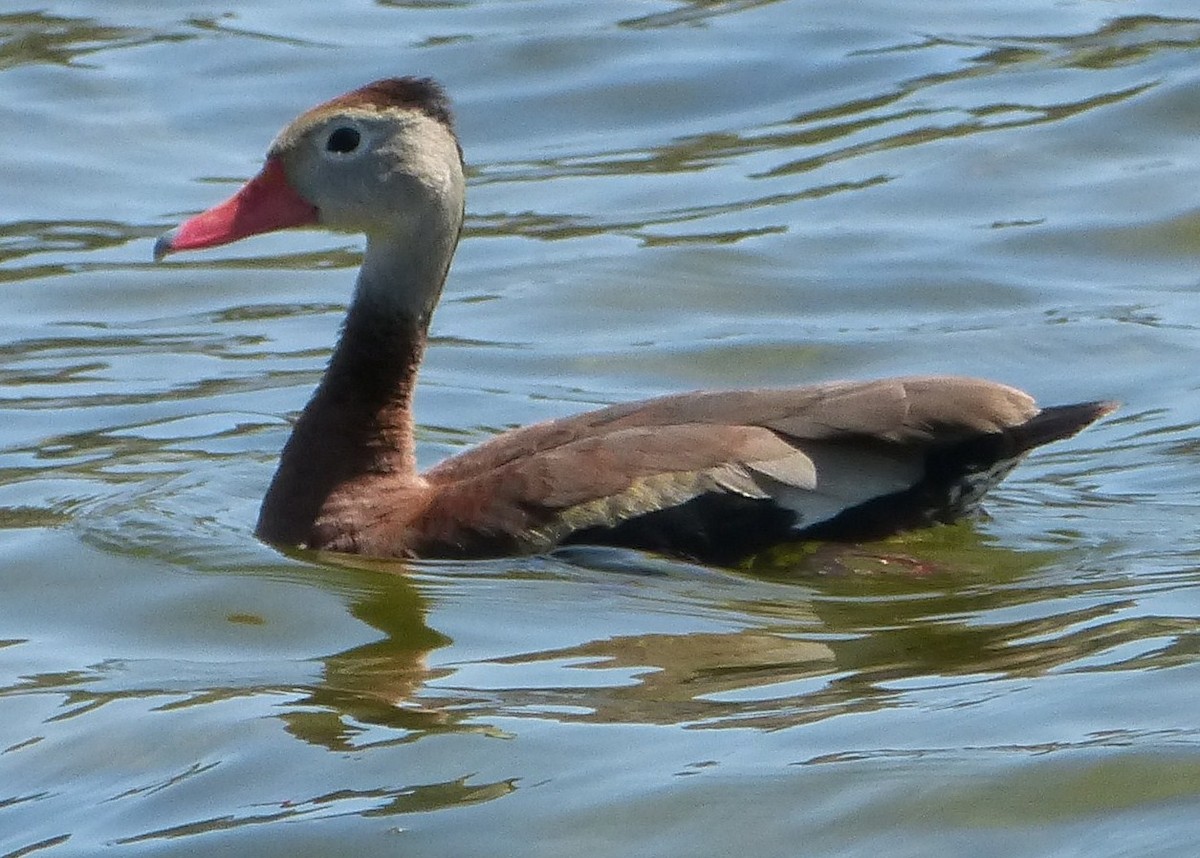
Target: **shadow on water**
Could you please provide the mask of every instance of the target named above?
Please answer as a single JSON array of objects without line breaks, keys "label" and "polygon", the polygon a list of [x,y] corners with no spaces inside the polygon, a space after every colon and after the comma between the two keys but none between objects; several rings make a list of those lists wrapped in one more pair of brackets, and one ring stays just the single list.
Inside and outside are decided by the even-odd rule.
[{"label": "shadow on water", "polygon": [[[228,687],[201,674],[183,682],[187,706],[249,696],[287,697],[274,707],[288,734],[335,752],[410,743],[426,735],[454,732],[505,734],[501,721],[528,718],[573,723],[678,725],[707,729],[743,727],[772,730],[901,704],[906,691],[894,681],[971,685],[1055,671],[1126,642],[1171,635],[1175,647],[1139,655],[1138,668],[1170,663],[1200,640],[1192,624],[1168,619],[1109,620],[1131,601],[1121,590],[1129,582],[1063,578],[1061,570],[1081,561],[1077,550],[1021,551],[991,543],[967,523],[862,546],[814,545],[760,559],[739,571],[712,570],[610,549],[573,550],[562,556],[477,564],[415,564],[303,553],[298,562],[224,570],[220,551],[197,551],[211,566],[204,572],[299,582],[339,596],[349,614],[378,632],[375,640],[318,658],[318,676],[282,677],[282,684],[245,677]],[[575,619],[532,607],[547,628],[523,634],[506,628],[506,645],[481,658],[450,662],[430,658],[456,642],[438,627],[435,605],[449,594],[483,612],[496,581],[522,584],[533,596],[556,596],[584,614],[593,606],[575,590],[611,592],[618,610],[684,618],[685,632],[570,633]],[[0,695],[57,690],[68,696],[62,708],[76,715],[122,699],[179,693],[151,687],[98,691],[89,687],[108,670],[103,665],[73,674],[32,675]],[[479,689],[457,676],[477,665],[489,666],[489,685]],[[539,682],[504,684],[505,668],[536,669]],[[527,642],[564,635],[573,643],[529,648]]]},{"label": "shadow on water", "polygon": [[[815,545],[789,557],[758,561],[751,569],[726,573],[605,549],[573,553],[568,564],[555,557],[518,563],[513,571],[501,571],[496,564],[447,568],[327,556],[319,560],[340,569],[368,570],[371,586],[350,601],[348,611],[381,633],[380,640],[323,658],[322,679],[281,716],[291,733],[307,742],[342,751],[377,743],[410,742],[424,734],[448,731],[503,732],[494,720],[526,717],[572,723],[685,725],[694,728],[749,727],[775,729],[898,705],[907,692],[894,681],[971,685],[1062,670],[1099,652],[1150,636],[1198,637],[1192,624],[1164,619],[1108,620],[1131,602],[1118,592],[1122,582],[1064,581],[1049,572],[1071,562],[1071,551],[1019,551],[991,544],[966,524],[865,546]],[[494,578],[540,580],[547,588],[632,575],[674,611],[716,612],[735,623],[730,630],[606,635],[568,645],[499,654],[486,659],[428,667],[429,654],[454,642],[430,625],[428,588],[470,586]],[[570,682],[476,688],[454,682],[456,673],[477,663],[501,667],[542,667]],[[378,726],[397,734],[381,740]],[[1148,653],[1139,666],[1155,661]]]}]

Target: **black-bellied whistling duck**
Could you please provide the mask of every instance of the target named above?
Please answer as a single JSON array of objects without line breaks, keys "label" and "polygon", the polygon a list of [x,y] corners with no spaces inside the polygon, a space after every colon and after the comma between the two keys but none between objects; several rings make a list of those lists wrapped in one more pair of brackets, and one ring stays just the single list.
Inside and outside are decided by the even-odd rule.
[{"label": "black-bellied whistling duck", "polygon": [[256,534],[270,543],[379,556],[473,558],[535,552],[578,543],[626,546],[725,564],[781,542],[813,538],[865,539],[962,516],[1033,447],[1072,435],[1116,406],[1101,401],[1039,409],[1029,395],[1002,384],[961,377],[914,377],[791,388],[688,393],[613,406],[508,432],[421,474],[415,468],[412,398],[427,333],[463,225],[465,186],[462,156],[446,97],[431,79],[400,78],[377,81],[305,112],[275,138],[262,171],[230,199],[159,238],[155,258],[177,251],[211,247],[281,228],[314,225],[367,235],[365,256],[342,333],[321,384],[297,420],[261,509]]}]

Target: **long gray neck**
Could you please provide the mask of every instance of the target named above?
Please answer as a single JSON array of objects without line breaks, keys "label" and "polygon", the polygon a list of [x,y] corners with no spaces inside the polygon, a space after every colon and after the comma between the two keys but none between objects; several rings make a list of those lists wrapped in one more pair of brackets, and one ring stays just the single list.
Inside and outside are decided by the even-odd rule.
[{"label": "long gray neck", "polygon": [[425,345],[430,317],[444,281],[457,240],[457,229],[448,236],[424,241],[388,241],[381,237],[370,237],[353,299],[337,346],[321,383],[300,416],[282,454],[280,464],[263,503],[258,526],[259,536],[269,541],[291,544],[308,542],[312,526],[332,492],[345,483],[374,473],[416,478],[412,397]]}]

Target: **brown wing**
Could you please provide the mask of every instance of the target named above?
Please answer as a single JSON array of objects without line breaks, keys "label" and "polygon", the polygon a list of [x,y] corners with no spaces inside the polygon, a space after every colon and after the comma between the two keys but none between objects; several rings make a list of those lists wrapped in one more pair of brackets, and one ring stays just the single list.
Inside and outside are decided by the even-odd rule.
[{"label": "brown wing", "polygon": [[937,436],[946,439],[1018,425],[1039,412],[1032,397],[1015,388],[978,379],[948,376],[894,378],[861,382],[834,382],[798,388],[693,392],[616,405],[514,430],[437,465],[423,476],[440,485],[491,471],[505,464],[585,438],[625,428],[691,424],[765,427],[797,440],[819,440],[857,436],[899,443],[927,441]]},{"label": "brown wing", "polygon": [[415,552],[424,556],[474,556],[540,550],[579,541],[628,545],[725,562],[779,541],[807,534],[861,538],[957,515],[969,508],[1032,447],[1075,432],[1110,408],[1097,403],[1040,412],[1029,396],[1012,388],[980,380],[952,377],[922,377],[788,389],[685,394],[612,407],[517,430],[433,468],[424,477],[438,487],[434,501],[414,525],[421,538]]}]

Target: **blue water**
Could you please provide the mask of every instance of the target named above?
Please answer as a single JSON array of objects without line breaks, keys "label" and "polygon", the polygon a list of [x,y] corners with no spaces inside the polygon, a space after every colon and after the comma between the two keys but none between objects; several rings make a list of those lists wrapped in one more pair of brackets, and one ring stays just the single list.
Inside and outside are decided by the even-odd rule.
[{"label": "blue water", "polygon": [[[227,7],[79,0],[0,14],[0,558],[0,858],[106,854],[307,855],[1193,855],[1200,836],[1199,518],[1200,358],[1200,18],[1183,2],[999,0],[993,3],[635,2],[253,3]],[[419,456],[426,465],[509,426],[665,391],[927,372],[971,373],[1021,385],[1046,402],[1120,398],[1123,410],[1083,435],[1033,455],[992,497],[989,518],[869,545],[818,548],[733,573],[602,550],[476,564],[407,564],[280,554],[252,538],[254,515],[289,427],[327,360],[360,255],[358,239],[310,231],[275,235],[154,265],[152,238],[253,175],[273,134],[303,108],[377,77],[431,73],[451,91],[470,170],[467,231],[437,316],[418,400]]]}]

